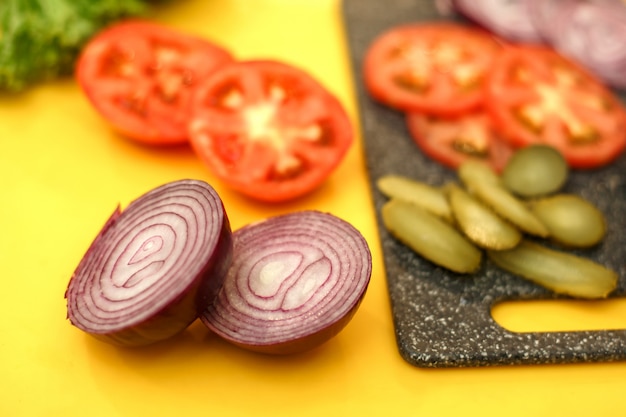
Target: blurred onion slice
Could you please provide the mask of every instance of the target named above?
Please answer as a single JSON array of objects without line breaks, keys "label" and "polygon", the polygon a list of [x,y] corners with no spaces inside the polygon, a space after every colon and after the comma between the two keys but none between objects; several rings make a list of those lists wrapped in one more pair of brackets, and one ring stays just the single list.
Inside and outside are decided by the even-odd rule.
[{"label": "blurred onion slice", "polygon": [[564,55],[576,60],[611,86],[618,88],[626,88],[626,4],[618,0],[593,0],[585,1],[579,0],[570,5],[566,10],[561,9],[558,13],[563,13],[563,23],[559,29],[553,36],[551,43],[553,47]]},{"label": "blurred onion slice", "polygon": [[[538,43],[543,40],[541,35],[529,17],[529,12],[527,4],[528,0],[454,0],[453,5],[457,11],[478,24],[487,28],[494,33],[508,40]],[[541,0],[548,3],[553,0]]]}]

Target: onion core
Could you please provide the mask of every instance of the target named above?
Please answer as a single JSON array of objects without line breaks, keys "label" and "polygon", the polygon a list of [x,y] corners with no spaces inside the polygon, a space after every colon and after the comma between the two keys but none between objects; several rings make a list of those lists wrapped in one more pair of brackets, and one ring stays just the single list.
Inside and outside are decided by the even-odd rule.
[{"label": "onion core", "polygon": [[145,345],[168,338],[182,331],[190,324],[212,303],[221,287],[232,258],[232,236],[229,221],[220,198],[212,187],[202,181],[192,180],[180,180],[157,187],[130,203],[123,212],[118,207],[97,236],[80,262],[69,283],[66,292],[68,318],[73,325],[99,339],[113,344],[129,346]]},{"label": "onion core", "polygon": [[223,287],[214,303],[200,316],[203,323],[219,336],[236,345],[254,351],[273,354],[289,354],[308,350],[329,340],[345,327],[357,310],[368,286],[372,268],[370,250],[364,238],[352,225],[330,214],[316,211],[303,211],[278,216],[246,226],[233,233],[234,253],[233,262]]}]

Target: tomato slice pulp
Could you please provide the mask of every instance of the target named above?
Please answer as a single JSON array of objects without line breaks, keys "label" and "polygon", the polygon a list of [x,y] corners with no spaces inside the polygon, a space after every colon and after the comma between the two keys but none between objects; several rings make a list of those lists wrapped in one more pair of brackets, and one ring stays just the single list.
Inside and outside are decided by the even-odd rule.
[{"label": "tomato slice pulp", "polygon": [[513,147],[508,143],[500,138],[493,130],[489,116],[481,108],[452,118],[432,116],[421,113],[407,113],[406,118],[408,129],[413,140],[424,154],[443,165],[455,170],[465,161],[470,159],[482,162],[490,166],[497,172],[501,171],[514,151]]},{"label": "tomato slice pulp", "polygon": [[463,113],[481,105],[483,96],[483,84],[495,56],[502,46],[494,37],[481,30],[454,23],[420,23],[394,27],[376,38],[368,49],[364,60],[363,75],[366,88],[374,99],[397,110],[447,116]]},{"label": "tomato slice pulp", "polygon": [[305,72],[293,66],[275,61],[238,61],[219,69],[198,88],[195,97],[193,118],[190,128],[190,141],[194,150],[211,171],[228,186],[254,199],[269,202],[280,202],[296,198],[308,193],[322,184],[344,157],[353,141],[352,125],[342,105],[327,89]]},{"label": "tomato slice pulp", "polygon": [[187,127],[192,93],[198,83],[219,67],[234,60],[230,52],[212,42],[185,34],[155,23],[136,20],[130,20],[115,24],[101,32],[87,44],[78,60],[76,74],[79,83],[94,106],[115,130],[132,139],[149,144],[177,144],[187,142]]},{"label": "tomato slice pulp", "polygon": [[485,103],[494,121],[494,125],[499,134],[515,146],[523,146],[533,143],[545,143],[558,149],[573,168],[595,168],[613,161],[626,147],[626,112],[623,105],[613,93],[578,65],[550,49],[539,46],[519,46],[510,46],[498,56],[486,85]]}]

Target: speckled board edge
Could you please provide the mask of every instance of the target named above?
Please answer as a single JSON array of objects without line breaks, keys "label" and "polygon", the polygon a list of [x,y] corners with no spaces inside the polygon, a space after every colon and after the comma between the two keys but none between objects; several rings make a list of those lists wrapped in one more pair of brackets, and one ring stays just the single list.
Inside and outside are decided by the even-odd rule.
[{"label": "speckled board edge", "polygon": [[[361,119],[361,128],[365,144],[366,158],[378,221],[397,344],[401,356],[412,365],[430,368],[615,361],[626,359],[626,330],[562,332],[516,333],[505,330],[492,319],[491,309],[496,303],[506,300],[541,299],[557,297],[550,292],[496,268],[486,259],[480,272],[470,277],[450,273],[423,260],[387,234],[381,224],[380,209],[385,199],[374,186],[376,180],[384,174],[402,174],[434,184],[441,184],[455,177],[452,172],[430,161],[421,154],[409,139],[402,115],[372,101],[364,90],[360,71],[363,57],[368,46],[377,35],[396,24],[428,20],[444,19],[435,8],[435,0],[343,0],[342,8]],[[619,288],[611,297],[626,296],[626,160],[625,155],[611,167],[589,174],[573,174],[565,191],[576,192],[594,201],[607,216],[611,229],[601,247],[583,253],[619,272]]]}]

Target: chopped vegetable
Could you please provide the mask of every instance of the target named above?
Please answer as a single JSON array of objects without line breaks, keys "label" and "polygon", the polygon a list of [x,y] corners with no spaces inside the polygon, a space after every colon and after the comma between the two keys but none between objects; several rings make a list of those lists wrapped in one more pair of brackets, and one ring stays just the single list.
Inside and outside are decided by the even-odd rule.
[{"label": "chopped vegetable", "polygon": [[0,91],[19,92],[34,83],[72,74],[74,69],[74,62],[85,43],[103,27],[116,20],[125,17],[141,15],[148,10],[147,0],[2,0],[0,4]]},{"label": "chopped vegetable", "polygon": [[99,339],[116,345],[135,346],[150,344],[170,337],[182,331],[199,316],[202,311],[212,304],[225,278],[232,256],[232,239],[229,221],[221,201],[214,189],[204,182],[193,180],[180,180],[156,188],[136,199],[123,212],[118,208],[104,226],[80,262],[69,283],[66,293],[68,318],[73,325]]},{"label": "chopped vegetable", "polygon": [[430,22],[403,25],[394,27],[377,37],[370,46],[365,57],[363,69],[365,86],[374,99],[395,109],[411,112],[422,112],[433,115],[446,116],[456,115],[478,108],[482,102],[482,87],[494,59],[501,46],[489,33],[465,25],[449,22]]},{"label": "chopped vegetable", "polygon": [[561,53],[579,62],[610,85],[619,88],[626,88],[626,78],[624,74],[626,66],[626,3],[618,0],[526,0],[530,20],[548,43]]},{"label": "chopped vegetable", "polygon": [[513,248],[519,243],[522,238],[522,234],[518,228],[512,225],[456,184],[448,186],[450,205],[459,228],[473,243],[482,248],[496,250],[501,250]]},{"label": "chopped vegetable", "polygon": [[493,168],[485,164],[473,160],[469,160],[462,163],[457,169],[457,175],[461,181],[471,189],[471,184],[480,183],[485,183],[497,185],[502,185],[502,181]]},{"label": "chopped vegetable", "polygon": [[545,43],[549,44],[559,36],[558,32],[563,29],[564,22],[567,18],[567,10],[571,10],[572,5],[573,7],[580,0],[552,0],[548,1],[542,0],[526,0],[526,7],[527,13],[523,17],[528,19],[530,24],[534,26]]},{"label": "chopped vegetable", "polygon": [[396,198],[405,200],[414,203],[440,217],[447,221],[451,222],[453,219],[450,206],[445,193],[443,189],[439,187],[434,187],[425,183],[401,176],[393,175],[388,175],[378,179],[376,183],[377,187],[383,194],[389,198]]},{"label": "chopped vegetable", "polygon": [[[499,173],[514,149],[540,143],[559,149],[571,168],[584,169],[596,168],[613,162],[626,148],[626,109],[618,97],[596,76],[571,57],[545,45],[533,35],[529,19],[531,1],[457,1],[452,4],[475,21],[486,22],[491,32],[457,21],[408,23],[390,28],[374,39],[365,54],[362,71],[365,88],[373,100],[405,113],[409,135],[425,155],[449,168],[456,169],[462,161],[469,159],[481,160],[491,164]],[[620,4],[613,7],[616,14],[606,25],[614,31],[605,44],[600,34],[608,30],[600,24],[583,32],[593,38],[584,43],[573,33],[567,41],[591,57],[597,48],[587,46],[602,43],[597,49],[602,50],[603,59],[609,60],[613,49],[617,53],[626,50],[618,41],[626,32],[626,21],[621,23],[622,15],[626,15],[626,5]],[[580,26],[592,26],[585,13],[589,9],[589,18],[594,19],[602,1],[570,0],[578,5],[575,15]],[[508,39],[535,38],[535,42],[507,42],[492,33],[509,32]],[[554,12],[550,1],[539,0],[543,12]],[[623,62],[617,61],[615,75],[623,80]],[[521,26],[531,30],[525,34],[520,33]],[[581,3],[595,3],[588,7]]]},{"label": "chopped vegetable", "polygon": [[488,251],[489,258],[501,268],[514,274],[530,280],[557,293],[583,298],[604,298],[616,288],[618,278],[617,273],[589,259],[552,249],[524,239],[519,245],[512,249],[503,251]]},{"label": "chopped vegetable", "polygon": [[562,54],[578,61],[606,83],[618,88],[626,88],[626,78],[623,73],[626,63],[626,2],[617,0],[452,0],[453,11],[465,16],[478,25],[508,41],[549,45]]},{"label": "chopped vegetable", "polygon": [[[382,206],[381,215],[384,226],[390,234],[424,258],[438,265],[456,272],[471,273],[480,265],[481,249],[485,249],[495,263],[510,272],[527,278],[547,288],[574,296],[592,298],[605,296],[611,291],[614,272],[594,262],[563,252],[556,252],[525,239],[523,233],[549,239],[569,248],[583,248],[593,246],[602,240],[606,232],[604,216],[593,204],[576,195],[564,194],[544,195],[545,187],[541,189],[543,197],[529,201],[518,198],[505,188],[503,179],[489,165],[473,160],[467,160],[458,167],[457,174],[466,189],[451,181],[439,188],[406,177],[384,176],[377,181],[377,187],[391,199]],[[560,155],[553,148],[535,146],[518,150],[524,157],[515,160],[516,154],[510,159],[519,167],[509,171],[508,175],[525,175],[525,171],[532,168],[533,163],[527,163],[523,160],[538,154],[537,164],[554,163],[553,157]],[[422,204],[423,199],[438,201],[440,191],[446,196],[452,220],[443,221],[443,216],[435,214],[428,204]],[[554,190],[566,180],[560,176],[550,188]],[[557,158],[558,171],[562,173],[563,160]],[[539,167],[538,171],[547,175],[556,175]],[[574,273],[567,268],[584,268]],[[554,268],[546,273],[539,270],[544,268]],[[593,274],[588,278],[580,277],[587,273]],[[524,265],[527,260],[536,264]],[[572,267],[565,265],[571,259]]]},{"label": "chopped vegetable", "polygon": [[492,118],[496,130],[503,139],[508,141],[516,148],[538,143],[550,145],[559,150],[572,168],[583,169],[596,168],[614,161],[626,148],[626,111],[623,104],[615,94],[579,65],[545,46],[516,45],[506,48],[497,56],[485,86],[485,105]]},{"label": "chopped vegetable", "polygon": [[[485,247],[490,253],[515,251],[524,241],[526,233],[534,240],[581,248],[599,244],[606,232],[603,216],[591,203],[580,198],[571,199],[553,195],[566,185],[570,170],[598,168],[616,161],[626,149],[626,109],[619,96],[583,66],[544,44],[543,36],[529,20],[540,3],[545,23],[556,27],[569,18],[581,27],[568,27],[572,44],[591,56],[595,51],[587,46],[602,41],[601,32],[613,30],[608,42],[597,49],[621,51],[625,48],[616,39],[623,38],[625,26],[615,18],[604,27],[600,24],[576,34],[583,26],[609,19],[610,11],[596,21],[596,5],[621,14],[626,6],[622,2],[597,0],[475,1],[452,0],[451,4],[465,16],[490,30],[484,31],[461,18],[450,21],[404,23],[388,29],[373,40],[365,54],[362,68],[365,90],[372,100],[404,114],[407,124],[407,136],[413,140],[422,154],[445,167],[455,169],[464,188],[450,182],[438,187],[403,177],[401,185],[389,182],[389,175],[378,179],[377,189],[390,199],[381,208],[382,223],[389,233],[425,259],[456,272],[467,270],[459,266],[470,258],[448,259],[461,253],[450,249],[451,243],[441,244],[443,237],[431,238],[432,232],[464,238],[475,251]],[[446,223],[438,210],[433,210],[430,194],[414,191],[423,189],[445,191],[453,219]],[[577,3],[576,15],[563,16],[559,7]],[[437,6],[442,16],[458,18],[446,5],[439,1]],[[623,80],[623,64],[616,73]],[[491,35],[489,42],[482,42],[485,34]]]},{"label": "chopped vegetable", "polygon": [[245,226],[234,232],[234,256],[232,266],[216,302],[203,312],[201,318],[204,324],[222,338],[245,349],[270,354],[289,354],[309,350],[325,342],[342,330],[352,318],[363,298],[369,283],[372,267],[370,250],[364,237],[350,224],[330,214],[316,211],[301,211],[278,216]]},{"label": "chopped vegetable", "polygon": [[416,205],[400,199],[390,199],[382,208],[381,212],[383,223],[391,235],[412,249],[424,258],[438,265],[459,273],[471,273],[477,271],[481,264],[482,252],[452,225]]},{"label": "chopped vegetable", "polygon": [[600,210],[590,202],[577,195],[569,194],[558,194],[530,202],[530,209],[539,220],[545,225],[549,232],[550,238],[563,245],[570,247],[588,247],[598,244],[604,237],[606,233],[606,222],[604,216]]},{"label": "chopped vegetable", "polygon": [[513,147],[507,142],[501,139],[495,131],[491,123],[489,116],[482,108],[465,114],[452,117],[437,117],[415,112],[406,113],[406,121],[410,136],[424,154],[446,166],[455,169],[462,163],[468,160],[479,161],[492,166],[496,171],[500,172],[514,151]]},{"label": "chopped vegetable", "polygon": [[475,180],[475,177],[467,177],[465,185],[477,198],[505,219],[509,221],[525,232],[534,235],[542,237],[546,237],[550,234],[547,229],[537,218],[523,202],[501,185],[486,181]]},{"label": "chopped vegetable", "polygon": [[251,60],[237,62],[221,67],[198,87],[195,94],[190,129],[190,142],[195,152],[211,172],[227,185],[245,195],[264,202],[283,202],[301,197],[320,187],[343,160],[354,140],[352,123],[341,102],[324,86],[306,71],[285,62],[268,60]]},{"label": "chopped vegetable", "polygon": [[[452,0],[453,7],[459,12],[478,24],[487,28],[494,33],[508,40],[539,43],[543,41],[542,35],[537,29],[529,15],[528,0]],[[549,3],[554,0],[539,0],[545,3]]]},{"label": "chopped vegetable", "polygon": [[234,58],[229,51],[214,42],[188,34],[160,24],[131,18],[109,26],[101,31],[86,44],[77,63],[76,76],[80,85],[94,107],[113,128],[128,138],[152,145],[167,145],[188,143],[188,125],[192,108],[192,96],[198,85],[218,68],[232,62]]},{"label": "chopped vegetable", "polygon": [[515,194],[526,198],[543,196],[560,190],[568,179],[569,168],[561,153],[551,146],[543,145],[531,145],[517,151],[508,161],[501,175],[503,185]]}]

